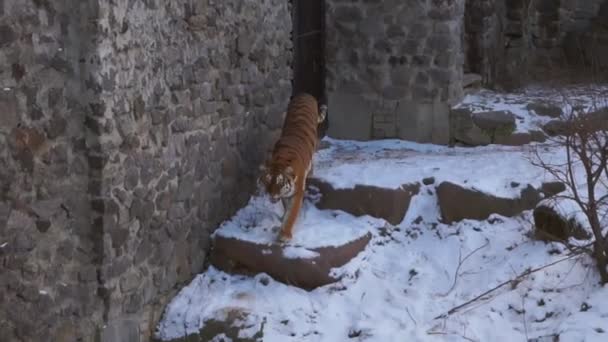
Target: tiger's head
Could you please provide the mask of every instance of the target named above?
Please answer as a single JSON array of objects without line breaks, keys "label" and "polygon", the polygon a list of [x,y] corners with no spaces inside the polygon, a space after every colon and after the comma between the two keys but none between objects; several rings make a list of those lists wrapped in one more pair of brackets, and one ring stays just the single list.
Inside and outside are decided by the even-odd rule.
[{"label": "tiger's head", "polygon": [[282,198],[292,197],[295,192],[295,172],[291,166],[279,167],[273,165],[267,162],[260,167],[261,174],[258,180],[258,186],[264,190],[269,196],[271,201],[275,203]]}]

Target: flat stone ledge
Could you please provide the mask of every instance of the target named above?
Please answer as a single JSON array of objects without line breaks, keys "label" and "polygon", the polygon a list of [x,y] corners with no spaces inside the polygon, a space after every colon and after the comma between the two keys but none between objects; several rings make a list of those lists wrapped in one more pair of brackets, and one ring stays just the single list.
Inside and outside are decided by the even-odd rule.
[{"label": "flat stone ledge", "polygon": [[371,215],[370,216],[383,219],[394,225],[400,224],[407,212],[412,199],[419,192],[420,184],[405,184],[396,189],[392,189],[366,185],[357,185],[353,188],[347,189],[336,189],[330,184],[319,179],[311,178],[307,183],[309,187],[314,186],[321,192],[321,198],[314,204],[320,209],[342,210],[355,216]]},{"label": "flat stone ledge", "polygon": [[479,220],[485,220],[493,214],[497,214],[508,217],[512,217],[518,215],[524,211],[534,209],[538,203],[542,200],[542,196],[538,190],[529,185],[520,191],[520,196],[515,198],[506,198],[500,197],[449,182],[442,182],[437,188],[437,196],[443,222],[449,224],[466,219]]},{"label": "flat stone ledge", "polygon": [[372,237],[369,232],[358,238],[340,246],[309,248],[305,251],[308,256],[298,257],[286,255],[286,248],[303,248],[275,243],[265,244],[242,240],[232,237],[226,237],[219,235],[214,236],[210,260],[212,265],[225,272],[235,274],[254,275],[260,273],[266,273],[276,280],[286,284],[296,286],[306,290],[312,290],[318,287],[336,282],[340,279],[330,275],[331,269],[343,266],[365,249]]}]

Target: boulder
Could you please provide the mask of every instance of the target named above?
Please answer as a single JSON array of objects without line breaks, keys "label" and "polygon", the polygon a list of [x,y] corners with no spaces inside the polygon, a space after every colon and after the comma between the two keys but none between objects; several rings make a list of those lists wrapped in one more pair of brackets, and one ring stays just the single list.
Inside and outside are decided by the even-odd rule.
[{"label": "boulder", "polygon": [[543,131],[548,135],[552,137],[560,135],[564,135],[566,134],[568,130],[567,129],[568,125],[566,122],[559,120],[555,119],[557,120],[552,120],[548,122],[542,126]]},{"label": "boulder", "polygon": [[587,115],[590,121],[590,123],[589,124],[597,130],[608,130],[608,107],[604,107],[592,112],[589,112]]},{"label": "boulder", "polygon": [[562,116],[564,114],[562,108],[558,105],[546,102],[536,101],[538,102],[529,103],[526,107],[529,111],[533,111],[536,115],[545,116],[553,118],[557,118]]},{"label": "boulder", "polygon": [[545,196],[546,197],[552,197],[566,190],[566,186],[564,183],[557,181],[553,181],[551,182],[546,182],[542,183],[540,190]]},{"label": "boulder", "polygon": [[467,108],[459,108],[455,109],[452,109],[450,113],[450,130],[452,143],[456,143],[456,142],[471,146],[481,146],[490,144],[492,141],[491,136],[486,132],[485,132],[474,124],[472,118],[472,111]]},{"label": "boulder", "polygon": [[608,106],[597,110],[586,113],[578,118],[571,120],[564,121],[560,120],[552,120],[543,125],[543,131],[550,136],[566,135],[573,132],[570,128],[575,127],[583,127],[591,131],[608,130]]},{"label": "boulder", "polygon": [[494,140],[493,143],[501,145],[512,146],[520,146],[532,143],[533,142],[542,142],[546,141],[546,137],[542,132],[538,131],[531,131],[529,132],[516,132],[511,134],[503,135],[497,135]]},{"label": "boulder", "polygon": [[425,177],[427,178],[423,178],[422,183],[425,185],[431,185],[435,183],[435,178],[433,177]]},{"label": "boulder", "polygon": [[482,146],[490,144],[496,144],[514,146],[518,146],[528,144],[534,142],[543,142],[546,140],[545,136],[541,131],[519,132],[515,132],[516,124],[515,120],[516,116],[512,113],[508,111],[493,111],[477,113],[473,113],[471,109],[467,108],[456,108],[451,110],[450,115],[450,123],[451,145],[458,143],[468,146]]},{"label": "boulder", "polygon": [[567,240],[571,237],[581,240],[585,240],[590,238],[589,234],[582,226],[582,225],[573,218],[567,218],[563,216],[551,206],[547,204],[542,204],[535,208],[533,214],[535,226],[534,234],[537,239],[545,241],[563,241]]},{"label": "boulder", "polygon": [[517,215],[526,210],[534,209],[541,199],[541,194],[531,186],[524,188],[518,198],[504,198],[495,196],[476,190],[468,189],[456,184],[449,182],[442,182],[437,188],[437,195],[443,222],[448,224],[466,219],[481,220],[487,219],[492,214],[499,214],[503,216],[512,217]]},{"label": "boulder", "polygon": [[516,127],[516,116],[512,112],[508,111],[490,111],[488,112],[474,113],[472,117],[474,124],[478,127],[485,131],[492,132],[513,132]]},{"label": "boulder", "polygon": [[406,184],[396,189],[391,189],[365,185],[357,185],[351,189],[335,189],[329,184],[318,179],[312,178],[308,180],[308,187],[316,187],[320,192],[322,196],[315,204],[319,209],[341,210],[356,216],[370,215],[377,218],[381,218],[394,225],[401,223],[409,207],[412,197],[419,193],[420,184]]},{"label": "boulder", "polygon": [[338,281],[339,279],[330,275],[331,269],[343,266],[365,249],[372,236],[368,233],[358,238],[341,246],[335,246],[306,249],[307,253],[303,253],[303,257],[295,257],[286,255],[285,248],[290,248],[278,243],[263,244],[215,234],[213,238],[213,246],[210,257],[212,264],[219,269],[229,273],[252,275],[260,273],[266,273],[278,281],[309,290]]}]

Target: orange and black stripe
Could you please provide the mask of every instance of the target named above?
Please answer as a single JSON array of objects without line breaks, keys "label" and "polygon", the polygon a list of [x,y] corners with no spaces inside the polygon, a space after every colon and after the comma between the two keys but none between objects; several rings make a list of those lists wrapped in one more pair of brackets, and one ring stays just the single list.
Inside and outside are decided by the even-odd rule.
[{"label": "orange and black stripe", "polygon": [[317,145],[318,139],[317,134],[319,111],[317,100],[311,95],[305,93],[301,93],[293,97],[288,106],[287,112],[280,138],[276,143],[272,155],[271,168],[281,169],[291,165],[298,175],[299,171],[307,169],[311,161]]}]

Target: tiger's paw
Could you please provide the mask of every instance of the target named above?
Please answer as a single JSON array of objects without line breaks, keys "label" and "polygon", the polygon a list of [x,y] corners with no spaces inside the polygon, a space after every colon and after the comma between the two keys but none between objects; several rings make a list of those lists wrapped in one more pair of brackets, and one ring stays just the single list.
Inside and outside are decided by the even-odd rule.
[{"label": "tiger's paw", "polygon": [[292,240],[292,235],[291,233],[287,234],[289,233],[280,232],[277,239],[277,243],[281,244],[279,245],[284,245],[288,243]]}]

